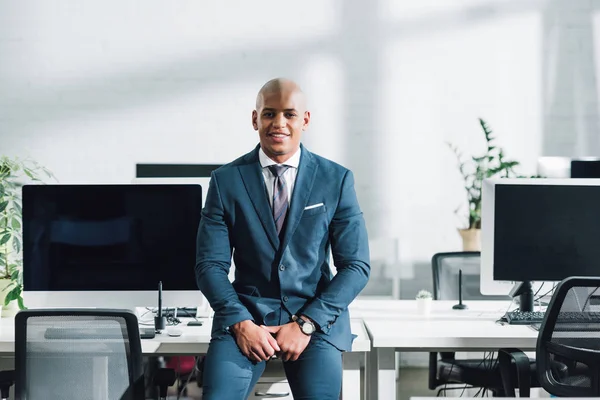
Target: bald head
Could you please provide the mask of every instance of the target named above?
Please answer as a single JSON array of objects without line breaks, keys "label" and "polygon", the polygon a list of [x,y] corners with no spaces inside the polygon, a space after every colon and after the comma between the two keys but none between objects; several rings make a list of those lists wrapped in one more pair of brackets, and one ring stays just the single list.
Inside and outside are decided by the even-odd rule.
[{"label": "bald head", "polygon": [[252,113],[252,124],[254,129],[259,132],[260,144],[265,154],[277,163],[283,163],[293,155],[299,149],[302,132],[307,129],[310,119],[310,113],[306,108],[306,102],[304,94],[298,84],[288,79],[278,78],[268,81],[259,91],[256,101],[256,108]]},{"label": "bald head", "polygon": [[256,111],[263,107],[265,97],[269,95],[276,94],[294,95],[299,102],[299,104],[305,111],[306,107],[306,98],[299,85],[290,79],[282,78],[276,78],[265,83],[259,91],[256,100]]}]

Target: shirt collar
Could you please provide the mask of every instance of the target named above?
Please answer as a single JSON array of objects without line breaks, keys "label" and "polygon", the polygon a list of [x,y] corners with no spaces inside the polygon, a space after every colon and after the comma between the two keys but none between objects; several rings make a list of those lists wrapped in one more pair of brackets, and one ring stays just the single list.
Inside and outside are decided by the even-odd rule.
[{"label": "shirt collar", "polygon": [[[289,166],[297,169],[299,165],[301,152],[300,146],[296,152],[296,153],[281,165]],[[261,147],[259,150],[259,161],[263,169],[271,165],[277,165],[277,163],[271,159],[266,155]]]}]

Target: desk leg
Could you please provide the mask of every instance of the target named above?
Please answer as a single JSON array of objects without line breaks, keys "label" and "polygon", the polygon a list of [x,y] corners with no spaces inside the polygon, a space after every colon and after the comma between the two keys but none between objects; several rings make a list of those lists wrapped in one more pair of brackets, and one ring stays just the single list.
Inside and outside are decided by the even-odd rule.
[{"label": "desk leg", "polygon": [[108,367],[109,369],[108,357],[94,357],[92,363],[93,391],[92,395],[94,399],[107,399],[109,395],[108,392],[109,381],[108,376]]},{"label": "desk leg", "polygon": [[370,400],[396,400],[396,370],[395,349],[391,348],[374,348],[367,355],[368,398]]},{"label": "desk leg", "polygon": [[360,369],[364,359],[364,353],[360,352],[345,352],[343,355],[343,366],[342,389],[342,400],[361,400],[361,390]]}]

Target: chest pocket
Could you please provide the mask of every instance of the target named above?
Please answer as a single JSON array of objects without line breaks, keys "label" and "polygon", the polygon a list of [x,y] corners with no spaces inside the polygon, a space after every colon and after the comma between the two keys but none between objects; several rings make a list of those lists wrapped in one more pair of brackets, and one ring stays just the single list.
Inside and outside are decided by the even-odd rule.
[{"label": "chest pocket", "polygon": [[313,217],[313,216],[325,213],[327,210],[326,206],[324,204],[316,207],[311,208],[303,210],[302,219]]}]

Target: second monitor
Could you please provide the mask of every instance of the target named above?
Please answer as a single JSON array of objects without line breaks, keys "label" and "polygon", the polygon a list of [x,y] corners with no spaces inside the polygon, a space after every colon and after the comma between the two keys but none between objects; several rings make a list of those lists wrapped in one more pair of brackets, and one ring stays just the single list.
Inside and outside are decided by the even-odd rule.
[{"label": "second monitor", "polygon": [[546,281],[559,281],[570,276],[600,276],[600,179],[517,179],[492,179],[484,181],[482,195],[482,240],[481,291],[485,294],[508,294],[515,282]]}]

